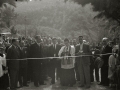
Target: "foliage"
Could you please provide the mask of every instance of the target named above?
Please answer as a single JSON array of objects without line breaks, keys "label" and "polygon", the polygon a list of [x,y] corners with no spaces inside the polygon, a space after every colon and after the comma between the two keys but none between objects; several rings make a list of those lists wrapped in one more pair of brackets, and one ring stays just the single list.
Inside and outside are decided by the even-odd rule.
[{"label": "foliage", "polygon": [[[21,29],[24,35],[25,30],[26,28],[28,36],[29,35],[33,35],[37,33],[38,34],[42,34],[55,36],[72,38],[76,38],[81,34],[85,36],[85,39],[93,41],[97,41],[98,39],[98,34],[97,30],[100,28],[105,28],[103,27],[98,26],[93,26],[97,23],[92,19],[99,13],[97,12],[93,12],[92,7],[90,4],[83,7],[73,2],[69,1],[65,3],[64,4],[64,0],[42,0],[44,1],[28,2],[21,2],[17,3],[17,7],[15,10],[18,14],[19,12],[19,16],[17,20],[17,26],[20,26],[19,30]],[[19,32],[21,32],[20,30]]]},{"label": "foliage", "polygon": [[12,24],[12,23],[15,19],[17,15],[14,11],[14,8],[10,7],[10,6],[7,7],[2,10],[2,21],[6,23],[7,27],[10,28],[10,27]]},{"label": "foliage", "polygon": [[118,21],[120,24],[120,0],[73,0],[76,2],[83,5],[90,3],[93,5],[93,9],[96,11],[100,11],[101,13],[97,16],[101,17],[102,16],[106,16],[107,18],[111,18]]},{"label": "foliage", "polygon": [[4,6],[3,5],[3,3],[6,7],[5,3],[7,3],[15,7],[16,5],[15,4],[15,0],[0,0],[0,7]]}]

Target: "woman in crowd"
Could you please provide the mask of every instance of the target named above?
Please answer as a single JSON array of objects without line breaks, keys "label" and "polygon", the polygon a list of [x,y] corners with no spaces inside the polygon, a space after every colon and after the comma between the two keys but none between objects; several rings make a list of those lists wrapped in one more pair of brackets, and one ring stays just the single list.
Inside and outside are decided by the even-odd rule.
[{"label": "woman in crowd", "polygon": [[66,86],[73,86],[75,83],[75,77],[74,66],[75,58],[65,57],[68,56],[74,56],[75,54],[75,49],[72,45],[71,47],[69,41],[67,38],[64,40],[65,47],[64,45],[60,50],[58,54],[61,58],[62,55],[63,57],[61,61],[61,73],[62,73],[60,77],[60,79],[61,85]]}]

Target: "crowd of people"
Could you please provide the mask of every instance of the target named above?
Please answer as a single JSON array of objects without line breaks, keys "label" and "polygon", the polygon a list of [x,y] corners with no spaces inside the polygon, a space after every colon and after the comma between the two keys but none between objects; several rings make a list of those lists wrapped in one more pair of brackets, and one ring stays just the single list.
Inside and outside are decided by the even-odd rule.
[{"label": "crowd of people", "polygon": [[[45,85],[44,81],[48,79],[49,76],[51,79],[51,83],[49,84],[55,84],[55,80],[60,80],[60,84],[63,86],[66,86],[73,87],[77,80],[79,83],[79,87],[81,87],[90,88],[91,82],[95,82],[95,81],[100,85],[115,87],[119,88],[120,80],[119,49],[119,38],[114,39],[116,40],[111,41],[107,38],[103,38],[101,42],[101,44],[94,44],[96,43],[91,44],[86,41],[83,36],[79,36],[77,42],[77,39],[70,40],[66,37],[63,41],[61,38],[48,37],[50,38],[44,37],[39,36],[41,35],[37,35],[33,38],[35,39],[28,38],[30,39],[25,39],[24,37],[20,38],[14,38],[8,41],[1,42],[0,45],[0,89],[7,90],[5,89],[16,90],[17,88],[24,87],[28,87],[30,82],[33,82],[35,87],[39,87],[41,85]],[[100,78],[101,75],[101,80]]]}]

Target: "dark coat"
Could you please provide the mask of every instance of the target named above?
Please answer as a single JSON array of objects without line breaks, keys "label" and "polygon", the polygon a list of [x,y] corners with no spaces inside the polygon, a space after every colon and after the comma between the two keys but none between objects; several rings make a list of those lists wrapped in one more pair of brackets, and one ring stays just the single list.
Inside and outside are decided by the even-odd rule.
[{"label": "dark coat", "polygon": [[[50,57],[54,57],[54,55],[55,53],[57,58],[58,56],[59,50],[61,49],[61,45],[56,44],[56,49],[54,49],[53,44],[49,46],[48,52],[49,52],[48,56]],[[57,60],[55,58],[54,60],[50,60],[51,65],[57,65]]]},{"label": "dark coat", "polygon": [[[6,59],[11,59],[11,60],[7,60],[7,64],[9,69],[11,69],[18,70],[19,68],[19,60],[14,60],[16,59],[21,59],[20,50],[19,46],[17,49],[15,46],[11,45],[8,49]],[[13,59],[13,60],[12,60],[12,59]]]},{"label": "dark coat", "polygon": [[27,58],[26,60],[27,56],[27,48],[23,47],[22,49],[21,47],[21,59],[24,59],[19,61],[20,65],[19,63],[21,69],[22,68],[27,68]]},{"label": "dark coat", "polygon": [[[89,45],[85,44],[83,44],[83,53],[85,53],[87,55],[91,55],[91,51],[90,50]],[[84,56],[86,57],[82,57],[83,61],[83,65],[89,65],[90,63],[90,57],[88,56]],[[75,51],[75,55],[78,56],[77,52],[78,53],[80,49],[80,44],[78,44],[77,46],[76,44]],[[79,64],[80,57],[77,57],[76,59],[76,63],[77,61]]]},{"label": "dark coat", "polygon": [[[40,46],[36,43],[35,43],[30,46],[30,50],[29,54],[30,58],[42,58],[42,46],[40,44]],[[31,62],[33,69],[38,69],[40,66],[42,62],[42,59],[32,59]]]},{"label": "dark coat", "polygon": [[55,53],[57,58],[58,57],[58,53],[61,48],[61,45],[56,44],[56,49],[54,49],[53,44],[49,46],[49,57],[54,57],[54,55]]},{"label": "dark coat", "polygon": [[[102,47],[101,54],[112,53],[112,47],[111,47],[109,45],[105,46],[103,49]],[[102,55],[102,58],[104,62],[103,66],[108,66],[108,62],[109,56],[112,54],[107,54],[109,55]]]}]

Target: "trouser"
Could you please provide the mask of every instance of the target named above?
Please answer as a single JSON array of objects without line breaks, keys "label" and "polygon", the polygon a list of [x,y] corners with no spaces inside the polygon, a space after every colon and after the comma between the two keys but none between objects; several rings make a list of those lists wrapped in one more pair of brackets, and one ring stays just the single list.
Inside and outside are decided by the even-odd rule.
[{"label": "trouser", "polygon": [[77,62],[75,62],[75,67],[76,79],[78,81],[80,81],[80,76],[77,65]]},{"label": "trouser", "polygon": [[44,61],[44,63],[41,63],[41,65],[40,72],[41,70],[40,74],[40,78],[42,78],[41,82],[42,84],[45,79],[46,79],[47,75],[47,65]]},{"label": "trouser", "polygon": [[52,79],[52,81],[50,82],[55,83],[55,67],[53,66],[52,65],[49,69],[49,75]]},{"label": "trouser", "polygon": [[108,72],[108,66],[103,66],[101,69],[101,83],[104,85],[109,85]]},{"label": "trouser", "polygon": [[19,82],[20,86],[28,85],[27,84],[27,68],[20,68],[19,73]]},{"label": "trouser", "polygon": [[27,76],[27,81],[33,81],[33,72],[31,59],[28,59],[28,63]]},{"label": "trouser", "polygon": [[61,61],[59,61],[58,60],[57,64],[56,68],[57,66],[56,78],[56,79],[60,78],[61,70]]},{"label": "trouser", "polygon": [[34,69],[33,70],[34,81],[34,85],[37,85],[45,83],[44,82],[44,77],[43,79],[41,64],[38,68]]},{"label": "trouser", "polygon": [[95,67],[95,74],[96,80],[98,83],[99,79],[99,68]]},{"label": "trouser", "polygon": [[77,63],[79,72],[80,74],[80,79],[81,85],[86,85],[90,86],[90,68],[89,64],[84,65],[82,57]]},{"label": "trouser", "polygon": [[10,82],[10,88],[12,89],[17,87],[18,77],[19,70],[17,70],[9,69]]},{"label": "trouser", "polygon": [[[52,59],[54,60],[50,60],[48,64],[48,71],[49,75],[52,79],[52,82],[54,85],[55,81],[55,70],[57,66],[56,67],[57,64],[56,59]],[[58,76],[59,76],[59,75],[58,74]]]},{"label": "trouser", "polygon": [[91,63],[90,68],[90,79],[92,83],[94,80],[94,67]]}]

